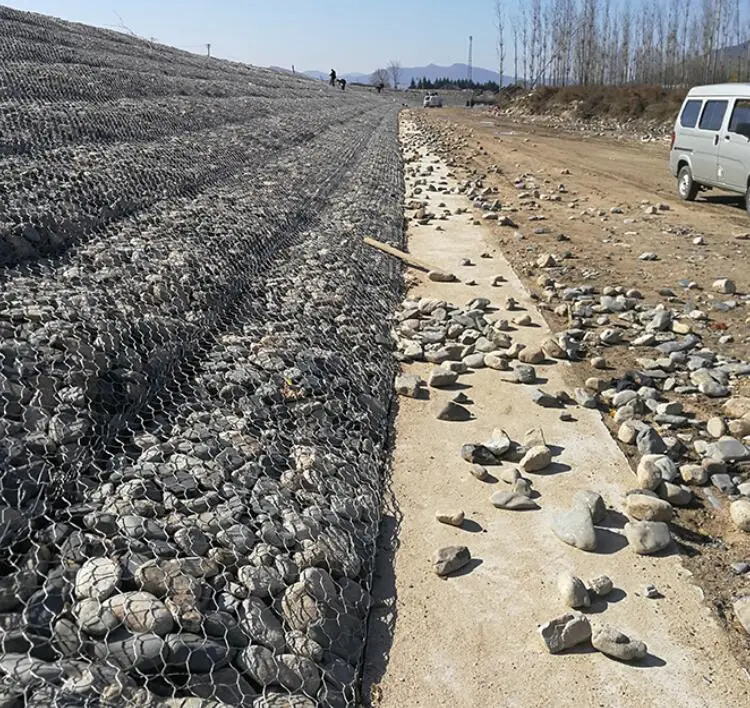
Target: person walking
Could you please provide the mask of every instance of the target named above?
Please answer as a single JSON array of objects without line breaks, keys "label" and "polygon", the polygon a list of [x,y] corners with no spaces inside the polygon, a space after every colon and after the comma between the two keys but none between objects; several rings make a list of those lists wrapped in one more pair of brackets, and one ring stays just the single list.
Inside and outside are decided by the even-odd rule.
[{"label": "person walking", "polygon": [[332,68],[329,74],[330,84],[333,87],[335,87],[337,78],[336,71]]}]

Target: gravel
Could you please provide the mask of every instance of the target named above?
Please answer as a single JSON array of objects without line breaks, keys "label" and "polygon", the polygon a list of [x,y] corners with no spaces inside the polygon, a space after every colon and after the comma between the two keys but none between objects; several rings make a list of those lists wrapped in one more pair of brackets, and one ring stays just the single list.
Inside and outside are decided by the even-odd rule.
[{"label": "gravel", "polygon": [[[319,82],[189,54],[116,33],[0,8],[0,145],[4,210],[0,220],[0,467],[6,470],[0,490],[0,525],[5,549],[0,584],[1,611],[24,619],[0,661],[8,691],[25,695],[26,705],[61,705],[73,686],[77,705],[115,705],[212,700],[246,706],[265,690],[260,705],[345,705],[354,694],[363,647],[396,374],[389,319],[401,297],[401,264],[362,243],[366,234],[403,248],[402,174],[395,107],[364,91],[331,92]],[[250,649],[271,658],[262,677]]]}]

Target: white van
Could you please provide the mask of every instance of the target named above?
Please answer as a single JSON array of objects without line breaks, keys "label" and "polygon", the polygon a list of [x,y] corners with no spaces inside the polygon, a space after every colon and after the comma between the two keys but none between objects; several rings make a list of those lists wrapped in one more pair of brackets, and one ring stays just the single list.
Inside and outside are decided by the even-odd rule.
[{"label": "white van", "polygon": [[717,188],[744,195],[747,209],[750,213],[750,84],[735,83],[703,86],[691,89],[683,104],[672,134],[670,161],[671,172],[677,179],[679,196],[684,200],[693,201],[701,189]]}]

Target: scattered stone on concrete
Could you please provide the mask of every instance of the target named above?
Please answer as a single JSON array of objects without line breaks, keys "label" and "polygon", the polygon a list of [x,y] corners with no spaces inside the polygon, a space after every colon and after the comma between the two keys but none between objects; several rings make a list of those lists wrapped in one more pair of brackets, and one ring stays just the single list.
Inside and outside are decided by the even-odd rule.
[{"label": "scattered stone on concrete", "polygon": [[589,640],[591,636],[591,626],[587,617],[579,612],[569,612],[546,623],[539,627],[539,633],[548,651],[553,654],[562,652]]},{"label": "scattered stone on concrete", "polygon": [[470,550],[465,546],[449,546],[438,549],[435,553],[433,559],[433,564],[435,573],[440,576],[447,576],[461,569],[469,563],[471,559]]},{"label": "scattered stone on concrete", "polygon": [[440,511],[436,512],[436,519],[441,523],[457,527],[461,526],[465,518],[465,513],[461,509],[460,511],[448,512],[442,512]]},{"label": "scattered stone on concrete", "polygon": [[526,495],[515,491],[498,491],[493,494],[490,499],[491,503],[497,508],[512,510],[525,510],[538,509],[539,507],[537,503]]},{"label": "scattered stone on concrete", "polygon": [[551,521],[551,529],[558,538],[567,544],[585,551],[595,551],[597,546],[597,538],[589,509],[581,506],[577,506],[568,511],[556,514]]},{"label": "scattered stone on concrete", "polygon": [[552,462],[552,454],[550,449],[545,445],[535,445],[526,452],[518,464],[521,470],[528,472],[536,472],[541,471],[549,467]]},{"label": "scattered stone on concrete", "polygon": [[561,601],[568,607],[575,609],[585,607],[589,607],[591,603],[590,595],[582,580],[571,573],[567,571],[563,571],[558,574],[557,581],[557,588]]},{"label": "scattered stone on concrete", "polygon": [[576,493],[573,500],[573,506],[580,506],[588,510],[594,524],[601,523],[605,519],[607,512],[606,504],[600,494],[592,490],[583,490]]},{"label": "scattered stone on concrete", "polygon": [[464,422],[470,420],[472,416],[471,412],[463,406],[452,401],[448,401],[441,409],[437,416],[438,419],[443,421],[458,422]]},{"label": "scattered stone on concrete", "polygon": [[594,595],[602,598],[612,592],[614,586],[612,581],[607,575],[601,575],[588,581],[586,585],[589,591]]},{"label": "scattered stone on concrete", "polygon": [[632,550],[639,555],[648,555],[660,552],[668,547],[671,542],[671,536],[667,524],[663,522],[643,521],[627,522],[624,528],[625,535]]},{"label": "scattered stone on concrete", "polygon": [[591,637],[591,642],[594,647],[606,655],[619,660],[628,662],[642,660],[647,656],[647,647],[642,641],[630,639],[627,635],[606,624],[594,628]]},{"label": "scattered stone on concrete", "polygon": [[405,397],[418,398],[419,396],[420,389],[423,383],[420,377],[416,375],[402,374],[396,377],[395,387],[396,389],[396,393]]}]

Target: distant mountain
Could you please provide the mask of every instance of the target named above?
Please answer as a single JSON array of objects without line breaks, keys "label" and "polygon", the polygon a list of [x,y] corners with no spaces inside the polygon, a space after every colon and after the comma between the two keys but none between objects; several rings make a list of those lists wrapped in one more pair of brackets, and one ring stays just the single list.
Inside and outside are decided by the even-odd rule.
[{"label": "distant mountain", "polygon": [[[433,81],[438,79],[445,78],[455,80],[468,78],[468,66],[464,64],[454,64],[450,66],[442,66],[430,64],[426,66],[414,67],[402,67],[400,82],[401,87],[408,87],[412,79],[417,81],[423,77]],[[472,77],[475,82],[480,83],[491,81],[498,82],[500,73],[479,67],[472,67]],[[355,73],[344,73],[338,75],[351,83],[369,83],[371,74]],[[328,80],[328,72],[311,70],[302,73],[314,79]],[[513,82],[512,77],[505,76],[502,84],[506,85]]]}]

